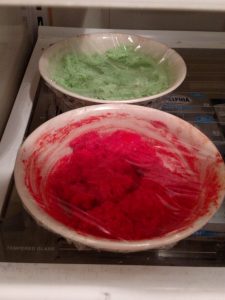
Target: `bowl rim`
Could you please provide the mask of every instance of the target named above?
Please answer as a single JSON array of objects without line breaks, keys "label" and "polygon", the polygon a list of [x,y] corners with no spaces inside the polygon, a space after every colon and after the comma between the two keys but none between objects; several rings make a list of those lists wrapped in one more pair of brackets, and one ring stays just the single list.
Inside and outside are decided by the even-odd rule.
[{"label": "bowl rim", "polygon": [[[16,187],[24,207],[33,217],[38,223],[48,230],[60,235],[69,241],[75,244],[78,243],[94,248],[107,251],[122,252],[131,252],[147,250],[164,247],[171,245],[189,236],[204,226],[220,207],[223,202],[225,194],[225,185],[219,194],[217,205],[212,205],[208,211],[204,215],[199,217],[191,224],[187,228],[183,228],[169,233],[160,237],[145,240],[131,241],[116,241],[107,239],[99,238],[93,236],[83,235],[70,228],[56,220],[45,212],[37,203],[24,183],[24,174],[25,174],[21,157],[26,145],[29,144],[31,139],[36,139],[50,123],[54,123],[58,119],[67,119],[67,116],[80,116],[84,113],[99,111],[118,110],[119,112],[122,108],[126,110],[147,110],[153,114],[156,112],[162,114],[168,115],[175,120],[179,119],[180,122],[184,123],[193,128],[199,134],[206,139],[213,151],[215,151],[222,159],[222,157],[216,147],[209,138],[204,135],[201,131],[189,123],[171,114],[152,108],[126,104],[107,104],[103,105],[94,105],[69,111],[53,118],[44,123],[31,133],[23,143],[18,152],[14,171],[14,175]],[[225,164],[220,166],[225,174]]]},{"label": "bowl rim", "polygon": [[[79,34],[73,37],[72,37],[58,41],[49,47],[44,50],[39,60],[38,67],[40,73],[42,77],[47,83],[51,87],[62,93],[63,95],[72,97],[76,99],[94,103],[108,104],[115,103],[136,103],[150,101],[156,101],[160,98],[170,93],[176,89],[183,82],[186,77],[187,73],[187,67],[185,62],[181,55],[176,51],[170,47],[166,44],[155,40],[149,37],[143,36],[136,34],[123,33],[113,32],[99,32],[97,33]],[[63,87],[59,85],[46,74],[44,70],[44,61],[49,52],[51,53],[52,49],[57,48],[59,45],[80,39],[90,36],[101,36],[106,34],[107,36],[114,35],[127,36],[127,37],[131,36],[136,38],[140,40],[146,40],[151,42],[162,46],[169,51],[173,53],[178,57],[181,62],[182,68],[182,74],[175,84],[163,91],[154,95],[137,98],[122,100],[115,99],[107,100],[93,98],[86,96],[81,95],[74,92],[70,91]]]}]

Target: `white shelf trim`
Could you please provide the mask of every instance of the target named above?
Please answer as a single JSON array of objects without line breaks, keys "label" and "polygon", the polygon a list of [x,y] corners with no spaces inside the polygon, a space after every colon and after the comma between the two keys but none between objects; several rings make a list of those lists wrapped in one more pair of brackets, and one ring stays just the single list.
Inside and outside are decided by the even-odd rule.
[{"label": "white shelf trim", "polygon": [[0,267],[1,291],[1,299],[31,300],[38,300],[42,299],[49,300],[115,300],[147,300],[151,299],[164,300],[224,300],[225,288],[224,282],[225,274],[225,268],[181,267],[139,266],[93,265],[33,264],[14,264],[2,263]]},{"label": "white shelf trim", "polygon": [[124,1],[118,0],[63,0],[26,0],[0,0],[0,5],[15,6],[46,6],[69,7],[75,7],[98,8],[125,8],[130,9],[169,10],[179,10],[186,11],[184,10],[197,11],[225,11],[225,0],[122,0]]}]

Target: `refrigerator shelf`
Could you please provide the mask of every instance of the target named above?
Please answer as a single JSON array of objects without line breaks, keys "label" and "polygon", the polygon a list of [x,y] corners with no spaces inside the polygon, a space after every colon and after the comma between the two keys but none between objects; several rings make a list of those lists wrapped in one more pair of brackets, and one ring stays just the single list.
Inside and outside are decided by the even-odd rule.
[{"label": "refrigerator shelf", "polygon": [[[31,119],[34,120],[35,114],[32,114],[34,103],[40,104],[46,96],[51,97],[43,87],[38,70],[38,62],[42,52],[45,48],[59,40],[83,33],[91,33],[104,31],[108,32],[111,30],[84,29],[68,28],[40,27],[39,32],[38,39],[31,57],[17,96],[9,119],[0,143],[0,191],[0,212],[3,217],[10,195],[13,173],[17,152],[24,138]],[[201,92],[206,94],[210,101],[217,101],[216,105],[225,99],[225,62],[223,49],[225,49],[225,33],[176,32],[162,31],[146,31],[118,30],[122,32],[134,33],[149,37],[167,44],[171,47],[176,48],[184,58],[188,66],[188,74],[187,78],[177,92],[179,97],[179,95],[186,95],[191,92]],[[220,232],[225,232],[225,203],[212,220],[206,225],[205,230],[210,230]],[[212,124],[208,125],[215,133],[215,139],[218,135],[217,131],[225,125],[223,121],[219,122],[216,121]],[[215,141],[216,145],[225,151],[225,140],[221,133],[221,140]],[[37,118],[41,122],[47,120],[39,111],[40,116]],[[183,117],[190,121],[193,116],[185,114]],[[48,115],[48,118],[54,116],[54,106],[52,108],[53,115]],[[194,118],[192,124],[196,125],[196,121]],[[32,125],[34,129],[38,124]],[[207,134],[207,125],[205,131],[206,135]],[[201,106],[198,107],[201,113]]]}]

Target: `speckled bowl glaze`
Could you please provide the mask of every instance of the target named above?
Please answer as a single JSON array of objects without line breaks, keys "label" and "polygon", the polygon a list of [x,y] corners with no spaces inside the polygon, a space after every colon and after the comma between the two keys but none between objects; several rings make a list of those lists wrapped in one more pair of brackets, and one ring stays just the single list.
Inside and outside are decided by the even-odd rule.
[{"label": "speckled bowl glaze", "polygon": [[[80,35],[70,39],[61,41],[56,43],[44,51],[39,61],[39,70],[41,75],[49,87],[56,93],[58,104],[63,112],[79,107],[101,103],[104,104],[117,102],[122,103],[137,104],[142,105],[148,103],[149,106],[156,107],[156,103],[165,95],[173,91],[182,83],[186,76],[186,66],[184,61],[180,55],[176,51],[161,43],[145,37],[135,35],[116,33],[99,33],[95,34],[90,34]],[[157,94],[136,99],[120,100],[104,100],[92,98],[80,95],[74,92],[70,91],[56,83],[53,79],[54,67],[59,59],[66,54],[71,52],[80,53],[91,54],[96,52],[101,54],[114,47],[121,45],[131,45],[138,48],[138,50],[145,54],[149,55],[165,67],[169,75],[169,84],[168,88]]]}]

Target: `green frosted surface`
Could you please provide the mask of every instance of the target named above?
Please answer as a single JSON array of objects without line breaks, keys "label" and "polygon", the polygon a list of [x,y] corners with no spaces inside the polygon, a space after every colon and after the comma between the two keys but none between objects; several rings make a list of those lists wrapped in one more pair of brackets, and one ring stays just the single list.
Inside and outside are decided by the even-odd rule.
[{"label": "green frosted surface", "polygon": [[164,67],[151,57],[136,50],[132,47],[118,46],[120,47],[113,48],[102,54],[97,53],[89,55],[70,53],[63,56],[58,62],[55,68],[53,76],[54,81],[66,89],[81,95],[97,99],[108,100],[122,100],[139,98],[156,94],[168,88],[169,84],[168,75]]}]

